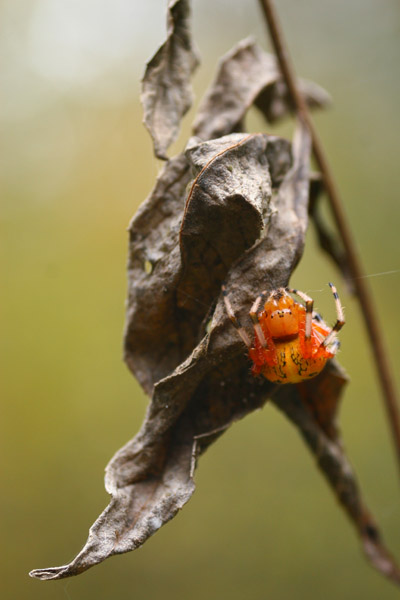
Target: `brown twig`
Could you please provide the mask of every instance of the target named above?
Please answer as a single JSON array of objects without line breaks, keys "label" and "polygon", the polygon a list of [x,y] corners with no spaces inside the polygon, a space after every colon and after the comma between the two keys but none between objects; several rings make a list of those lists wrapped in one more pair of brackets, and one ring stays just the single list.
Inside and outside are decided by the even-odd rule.
[{"label": "brown twig", "polygon": [[343,209],[343,204],[324,150],[303,97],[298,88],[295,72],[289,56],[274,6],[273,0],[259,0],[267,22],[271,38],[283,76],[285,80],[296,114],[306,125],[311,133],[313,145],[313,152],[323,178],[325,188],[336,225],[344,246],[351,275],[354,280],[354,285],[364,319],[367,332],[371,342],[373,356],[382,390],[398,461],[400,468],[400,418],[393,379],[370,291],[363,277],[363,271]]}]

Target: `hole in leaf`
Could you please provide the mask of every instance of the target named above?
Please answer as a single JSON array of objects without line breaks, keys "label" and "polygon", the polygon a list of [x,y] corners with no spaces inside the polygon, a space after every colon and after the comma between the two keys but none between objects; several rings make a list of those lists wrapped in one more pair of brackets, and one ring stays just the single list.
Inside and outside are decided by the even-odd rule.
[{"label": "hole in leaf", "polygon": [[152,273],[153,269],[153,264],[150,260],[146,259],[143,264],[143,268],[145,272],[149,275]]},{"label": "hole in leaf", "polygon": [[212,327],[212,316],[206,323],[205,327],[205,331],[208,335],[211,331]]}]

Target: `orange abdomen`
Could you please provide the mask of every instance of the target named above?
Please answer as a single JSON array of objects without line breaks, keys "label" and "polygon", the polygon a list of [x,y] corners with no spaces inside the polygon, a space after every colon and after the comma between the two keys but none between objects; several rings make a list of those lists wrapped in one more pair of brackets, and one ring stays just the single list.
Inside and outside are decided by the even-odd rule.
[{"label": "orange abdomen", "polygon": [[261,374],[269,380],[278,383],[297,383],[316,376],[321,372],[329,358],[333,355],[327,351],[317,353],[316,355],[309,358],[305,358],[300,345],[300,339],[298,335],[294,340],[281,342],[275,341],[277,363],[273,365],[265,363],[257,368],[256,365],[254,370]]}]

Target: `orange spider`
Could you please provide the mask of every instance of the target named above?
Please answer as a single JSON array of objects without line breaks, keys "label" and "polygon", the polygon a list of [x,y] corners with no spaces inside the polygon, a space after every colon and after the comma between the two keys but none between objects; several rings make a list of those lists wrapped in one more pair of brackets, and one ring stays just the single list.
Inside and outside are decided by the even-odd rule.
[{"label": "orange spider", "polygon": [[[249,313],[253,323],[255,335],[253,344],[234,313],[224,286],[222,288],[226,309],[229,317],[248,349],[249,356],[253,363],[252,372],[255,375],[261,374],[269,380],[276,383],[297,383],[314,377],[320,373],[328,360],[335,355],[339,347],[339,342],[336,334],[345,323],[343,310],[335,286],[329,282],[335,300],[337,315],[337,321],[331,329],[317,313],[313,312],[313,299],[297,289],[281,288],[274,290],[267,296],[267,292],[262,292],[255,301]],[[292,298],[289,294],[295,294],[305,302],[305,306]],[[267,298],[260,312],[259,308],[266,296]]]}]

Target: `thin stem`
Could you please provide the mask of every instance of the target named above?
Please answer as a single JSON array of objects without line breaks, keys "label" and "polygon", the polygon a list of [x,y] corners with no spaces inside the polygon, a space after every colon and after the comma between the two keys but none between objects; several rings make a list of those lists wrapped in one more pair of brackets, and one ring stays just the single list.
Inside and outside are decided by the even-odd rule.
[{"label": "thin stem", "polygon": [[324,150],[321,142],[311,118],[305,101],[297,86],[297,79],[288,52],[278,20],[273,0],[259,0],[267,22],[273,46],[297,116],[305,123],[309,130],[312,138],[314,156],[321,172],[333,216],[347,256],[347,260],[354,283],[356,294],[360,304],[367,332],[371,343],[373,356],[382,390],[398,461],[400,468],[400,419],[394,383],[381,333],[369,288],[363,276],[363,271],[344,212],[342,201]]}]

